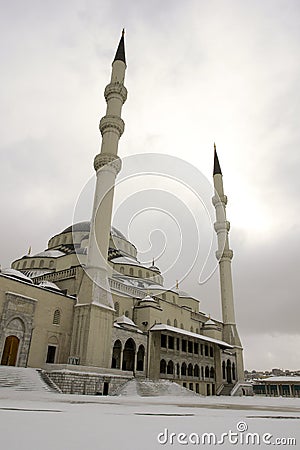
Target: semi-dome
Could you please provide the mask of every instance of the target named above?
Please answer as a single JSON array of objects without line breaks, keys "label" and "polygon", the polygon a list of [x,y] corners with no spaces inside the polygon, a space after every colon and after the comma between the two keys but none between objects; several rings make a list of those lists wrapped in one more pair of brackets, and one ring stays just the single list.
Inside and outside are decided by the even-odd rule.
[{"label": "semi-dome", "polygon": [[15,278],[19,280],[25,281],[32,284],[33,282],[30,278],[21,272],[17,270],[10,268],[4,268],[1,272],[2,274],[10,277]]}]

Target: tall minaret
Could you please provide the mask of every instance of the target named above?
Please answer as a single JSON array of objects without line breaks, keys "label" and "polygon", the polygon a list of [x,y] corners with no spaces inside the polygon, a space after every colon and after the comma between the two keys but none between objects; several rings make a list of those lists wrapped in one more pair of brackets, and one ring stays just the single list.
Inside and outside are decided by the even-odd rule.
[{"label": "tall minaret", "polygon": [[216,256],[219,263],[220,285],[221,291],[222,315],[223,325],[223,340],[234,346],[237,360],[237,372],[238,380],[244,380],[244,373],[242,347],[238,333],[235,318],[233,293],[233,289],[231,267],[231,261],[233,257],[233,252],[229,247],[229,237],[230,223],[226,218],[226,213],[227,197],[224,193],[222,172],[220,166],[215,143],[214,146],[214,166],[213,175],[215,194],[212,199],[216,212],[216,221],[214,225],[218,240],[218,248]]},{"label": "tall minaret", "polygon": [[126,65],[124,39],[124,29],[112,65],[112,71],[110,83],[106,86],[104,94],[107,104],[106,115],[101,119],[99,127],[102,137],[101,152],[94,158],[94,166],[96,173],[96,183],[86,266],[78,296],[78,300],[75,309],[73,333],[71,349],[71,357],[79,357],[81,365],[89,365],[103,367],[110,367],[111,359],[111,343],[114,306],[108,280],[108,266],[107,259],[110,235],[115,179],[121,168],[121,161],[117,154],[119,140],[124,130],[124,123],[121,117],[122,107],[127,97],[127,91],[124,84]]}]

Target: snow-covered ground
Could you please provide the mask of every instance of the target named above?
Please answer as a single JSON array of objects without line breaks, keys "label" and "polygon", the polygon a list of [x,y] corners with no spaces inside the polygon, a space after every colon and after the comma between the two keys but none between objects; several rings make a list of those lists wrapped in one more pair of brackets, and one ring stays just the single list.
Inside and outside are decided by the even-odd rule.
[{"label": "snow-covered ground", "polygon": [[[272,448],[276,438],[296,438],[296,445],[280,445],[280,447],[300,449],[300,399],[244,397],[203,397],[195,396],[151,397],[144,398],[136,395],[105,397],[66,395],[47,392],[35,392],[17,391],[3,387],[0,391],[0,415],[1,449],[18,450],[150,450],[165,448],[221,448],[226,449],[239,448]],[[248,433],[258,433],[262,441],[264,433],[269,433],[272,437],[265,436],[265,440],[271,444],[246,445],[242,443]],[[218,442],[226,441],[215,445],[201,443],[203,433],[215,433]],[[238,434],[231,436],[231,441],[239,440],[239,444],[229,443],[226,436],[222,439],[221,434],[231,431]],[[196,435],[191,433],[196,433],[201,441],[198,445]],[[160,437],[161,445],[156,437],[161,433]],[[247,426],[247,431],[241,431]],[[179,435],[184,432],[187,436]],[[176,436],[169,435],[176,432]]]}]

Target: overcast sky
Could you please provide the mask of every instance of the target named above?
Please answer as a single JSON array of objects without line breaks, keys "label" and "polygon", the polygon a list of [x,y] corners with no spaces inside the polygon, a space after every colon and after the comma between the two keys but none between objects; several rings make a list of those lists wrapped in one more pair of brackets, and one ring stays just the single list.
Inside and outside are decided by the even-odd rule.
[{"label": "overcast sky", "polygon": [[[119,153],[122,158],[147,153],[167,154],[171,162],[178,158],[184,161],[177,166],[184,180],[190,173],[190,189],[194,184],[198,174],[207,196],[206,178],[211,183],[213,156],[213,142],[216,141],[228,200],[228,218],[231,222],[230,241],[235,254],[233,268],[237,322],[245,350],[245,366],[249,369],[269,369],[273,367],[300,369],[300,332],[299,265],[298,260],[300,227],[299,200],[300,189],[299,164],[300,129],[300,4],[298,0],[241,0],[131,1],[81,0],[42,2],[35,0],[2,2],[0,21],[1,82],[0,87],[1,179],[1,267],[26,253],[31,244],[34,253],[46,248],[48,239],[72,223],[75,207],[86,184],[94,174],[93,159],[100,147],[99,119],[105,114],[104,88],[109,81],[111,65],[122,28],[126,27],[126,44],[127,70],[125,83],[129,93],[122,112],[126,127],[120,142]],[[154,252],[168,281],[183,278],[179,265],[172,267],[173,243],[179,241],[174,225],[151,211],[159,200],[176,210],[175,197],[180,217],[184,247],[193,249],[200,223],[189,222],[189,213],[194,221],[200,209],[197,202],[170,185],[168,173],[163,184],[145,178],[145,197],[135,205],[146,205],[145,215],[135,222],[134,234],[124,219],[125,206],[115,210],[115,224],[141,248],[142,261],[148,261]],[[201,299],[200,309],[220,319],[218,276],[216,270],[207,283],[199,284],[200,263],[181,282],[181,288]],[[129,185],[116,193],[117,200],[123,191],[128,193],[128,208],[132,199]],[[153,186],[164,192],[175,192],[174,198],[153,193]],[[190,263],[187,254],[181,254],[185,273]],[[143,185],[139,179],[131,188],[140,192]],[[212,238],[206,225],[207,240]],[[145,173],[145,159],[140,165]]]}]

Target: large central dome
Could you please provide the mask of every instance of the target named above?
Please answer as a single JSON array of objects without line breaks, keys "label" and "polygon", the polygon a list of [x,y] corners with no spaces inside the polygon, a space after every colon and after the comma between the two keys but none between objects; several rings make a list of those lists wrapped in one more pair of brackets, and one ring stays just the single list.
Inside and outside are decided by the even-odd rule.
[{"label": "large central dome", "polygon": [[[75,251],[81,254],[88,245],[90,229],[91,225],[90,221],[81,221],[73,224],[64,229],[64,230],[50,239],[48,243],[48,247],[47,251],[52,250],[57,250],[64,251],[68,253]],[[136,248],[116,227],[111,227],[109,248],[118,250],[123,254],[131,256],[136,258],[137,252]]]},{"label": "large central dome", "polygon": [[[81,221],[83,222],[78,222],[72,225],[71,225],[62,231],[61,234],[65,233],[74,232],[90,232],[90,226],[91,222],[89,221]],[[127,241],[127,238],[116,228],[112,226],[111,229],[111,235],[116,236]]]}]

